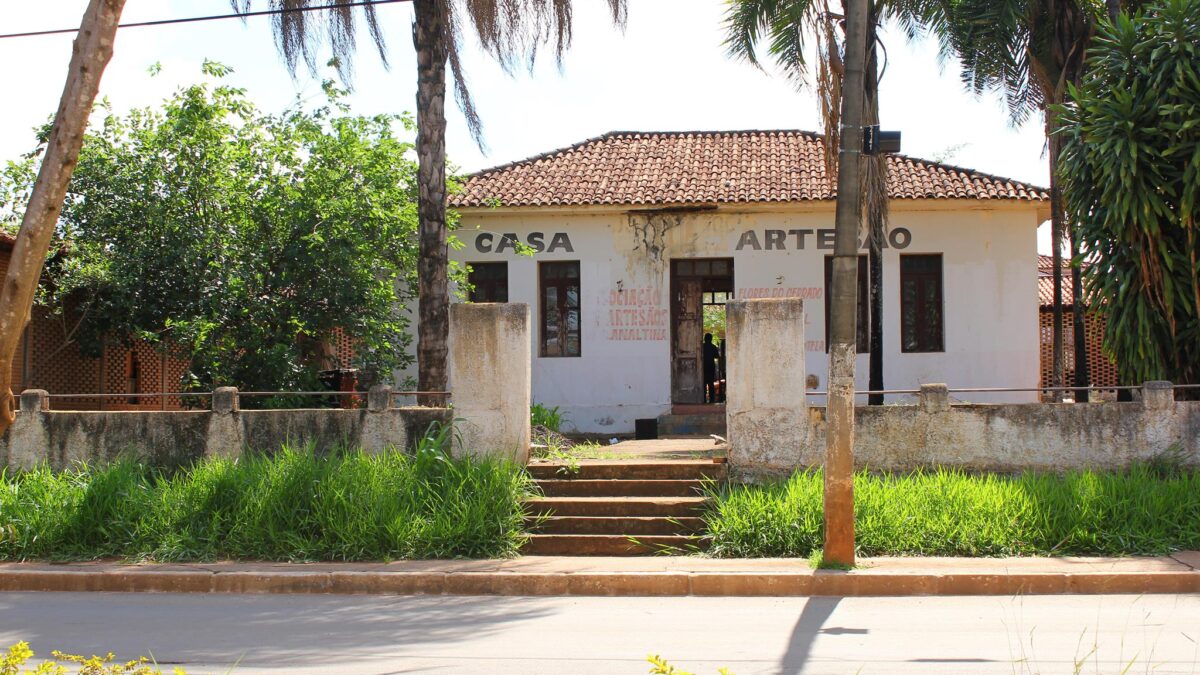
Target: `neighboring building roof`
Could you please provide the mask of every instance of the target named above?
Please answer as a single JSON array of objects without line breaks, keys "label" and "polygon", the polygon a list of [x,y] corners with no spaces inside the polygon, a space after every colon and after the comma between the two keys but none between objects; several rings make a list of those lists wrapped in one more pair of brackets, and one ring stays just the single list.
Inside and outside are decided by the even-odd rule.
[{"label": "neighboring building roof", "polygon": [[[1054,295],[1053,290],[1053,256],[1038,254],[1038,291],[1039,305],[1045,308],[1052,307]],[[1071,277],[1071,268],[1068,257],[1063,262],[1062,283],[1062,301],[1065,308],[1071,308],[1074,303],[1074,298]]]},{"label": "neighboring building roof", "polygon": [[[527,159],[478,172],[469,176],[462,191],[450,197],[451,207],[600,205],[656,206],[731,203],[775,203],[835,199],[835,188],[824,168],[823,136],[811,132],[784,130],[776,131],[654,132],[615,132]],[[1044,201],[1050,198],[1044,188],[945,164],[893,154],[889,161],[889,190],[892,199],[959,199]]]}]

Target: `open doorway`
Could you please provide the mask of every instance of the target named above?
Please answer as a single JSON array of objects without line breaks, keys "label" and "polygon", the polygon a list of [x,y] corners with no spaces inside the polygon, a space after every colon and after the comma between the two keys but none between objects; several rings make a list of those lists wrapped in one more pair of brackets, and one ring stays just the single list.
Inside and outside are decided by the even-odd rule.
[{"label": "open doorway", "polygon": [[[724,374],[725,305],[734,293],[734,264],[732,258],[678,259],[671,261],[672,374],[672,404],[719,404],[724,402],[725,381]],[[711,346],[706,346],[706,335],[712,335]]]}]

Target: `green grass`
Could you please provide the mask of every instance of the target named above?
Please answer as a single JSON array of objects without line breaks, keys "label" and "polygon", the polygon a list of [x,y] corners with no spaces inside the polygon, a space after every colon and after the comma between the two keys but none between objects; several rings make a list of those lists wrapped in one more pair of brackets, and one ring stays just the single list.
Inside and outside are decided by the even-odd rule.
[{"label": "green grass", "polygon": [[132,460],[56,473],[44,467],[21,474],[0,473],[0,560],[78,560],[114,557],[133,560],[196,561],[223,559],[307,561],[385,560],[427,558],[487,558],[514,555],[524,540],[521,500],[534,488],[526,473],[511,463],[469,458],[456,460],[429,446],[412,455],[394,451],[375,455],[354,451],[317,455],[311,449],[284,448],[272,455],[252,454],[236,459],[208,459],[169,473]]},{"label": "green grass", "polygon": [[[898,474],[857,474],[855,481],[857,545],[861,555],[974,556],[1044,555],[1161,555],[1180,550],[1200,549],[1200,472],[1161,472],[1145,465],[1117,473],[1028,474],[1011,476],[943,470]],[[728,486],[714,491],[714,500],[705,517],[712,540],[711,555],[723,557],[807,557],[822,546],[822,474],[818,471],[798,473],[782,482],[760,486]]]}]

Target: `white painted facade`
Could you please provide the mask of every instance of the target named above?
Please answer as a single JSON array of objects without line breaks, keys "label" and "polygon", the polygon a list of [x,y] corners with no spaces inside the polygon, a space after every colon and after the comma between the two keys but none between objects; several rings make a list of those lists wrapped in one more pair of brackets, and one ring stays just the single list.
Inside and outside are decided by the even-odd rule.
[{"label": "white painted facade", "polygon": [[[460,209],[461,223],[455,234],[464,247],[449,254],[460,263],[507,261],[509,302],[529,303],[532,316],[532,399],[565,410],[568,429],[589,433],[630,433],[637,418],[653,418],[671,410],[670,260],[688,258],[733,258],[736,297],[800,297],[805,300],[806,340],[794,348],[824,390],[827,368],[824,340],[824,257],[832,254],[833,202],[801,202],[778,205],[727,204],[712,210],[668,213],[616,207]],[[954,387],[1038,387],[1039,371],[1036,229],[1045,216],[1043,203],[1025,201],[924,199],[892,201],[890,221],[894,245],[884,253],[884,382],[887,389],[917,389],[921,383],[945,382]],[[916,253],[942,253],[945,352],[903,354],[900,347],[899,255]],[[539,355],[538,264],[555,260],[580,262],[582,356],[545,358]],[[532,233],[540,233],[541,252],[525,256],[510,246],[496,252],[506,234],[528,243]],[[1037,401],[1036,392],[957,396],[975,402]],[[858,356],[858,388],[867,389],[868,356]],[[758,248],[746,236],[753,230]]]}]

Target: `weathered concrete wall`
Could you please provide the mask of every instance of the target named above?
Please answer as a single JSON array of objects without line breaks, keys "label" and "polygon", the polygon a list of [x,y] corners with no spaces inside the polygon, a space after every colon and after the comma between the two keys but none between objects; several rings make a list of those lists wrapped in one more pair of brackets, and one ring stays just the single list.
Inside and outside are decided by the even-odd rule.
[{"label": "weathered concrete wall", "polygon": [[[1118,469],[1137,461],[1148,460],[1177,444],[1188,462],[1200,467],[1200,401],[1173,401],[1170,389],[1159,383],[1148,383],[1140,403],[950,405],[944,385],[924,385],[918,405],[859,407],[856,411],[855,464],[861,468],[899,471],[938,466],[993,471],[1096,469]],[[809,431],[798,457],[767,453],[750,454],[735,450],[742,443],[736,435],[731,437],[730,463],[734,473],[746,478],[787,474],[799,468],[818,467],[823,461],[826,428],[824,408],[810,407],[806,418]]]},{"label": "weathered concrete wall", "polygon": [[729,389],[726,404],[726,423],[729,436],[738,442],[730,447],[729,460],[734,466],[764,464],[770,466],[793,465],[799,461],[810,434],[805,398],[805,362],[799,349],[804,343],[804,318],[803,299],[782,299],[735,300],[727,303],[727,361]]},{"label": "weathered concrete wall", "polygon": [[214,399],[213,410],[183,411],[132,411],[110,412],[45,411],[43,391],[23,392],[17,418],[0,441],[0,467],[28,468],[47,461],[53,468],[63,468],[82,461],[103,462],[124,454],[144,458],[162,466],[175,466],[206,456],[241,454],[246,449],[271,452],[285,443],[298,444],[312,443],[319,451],[342,445],[378,452],[390,447],[407,448],[417,440],[433,421],[450,422],[450,410],[442,408],[390,408],[390,390],[380,399],[379,392],[372,392],[369,409],[237,410],[236,393],[223,389]]},{"label": "weathered concrete wall", "polygon": [[450,383],[453,394],[455,417],[462,420],[456,424],[455,452],[506,457],[521,463],[527,463],[530,443],[530,407],[531,385],[530,324],[529,306],[524,304],[467,303],[451,305],[450,312]]}]

